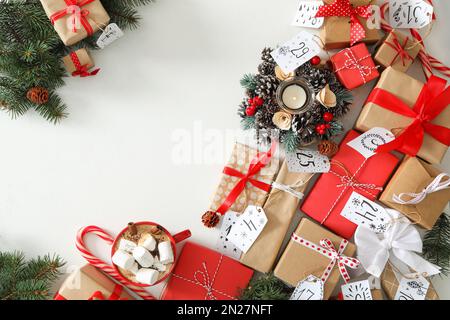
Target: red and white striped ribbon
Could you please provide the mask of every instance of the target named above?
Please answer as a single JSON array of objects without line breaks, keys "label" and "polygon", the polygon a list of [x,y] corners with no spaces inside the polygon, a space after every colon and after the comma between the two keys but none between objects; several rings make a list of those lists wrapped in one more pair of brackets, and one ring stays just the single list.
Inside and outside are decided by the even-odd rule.
[{"label": "red and white striped ribbon", "polygon": [[345,266],[355,269],[360,265],[360,261],[355,258],[349,257],[344,255],[345,248],[347,247],[348,241],[344,239],[341,242],[338,250],[336,250],[333,244],[329,239],[325,238],[320,241],[320,246],[299,236],[293,233],[291,239],[297,243],[306,247],[312,250],[321,254],[331,260],[321,277],[321,280],[325,283],[327,280],[333,269],[336,264],[338,265],[338,269],[345,283],[349,283],[350,277]]},{"label": "red and white striped ribbon", "polygon": [[[410,33],[414,39],[421,43],[421,49],[419,52],[418,56],[421,62],[424,73],[427,79],[433,74],[433,69],[450,78],[450,68],[440,61],[426,52],[426,48],[424,43],[422,37],[416,29],[410,29]],[[389,32],[393,29],[390,25],[385,19],[385,15],[389,7],[389,2],[385,2],[380,8],[381,16],[381,27],[384,31]],[[433,12],[432,20],[436,20],[436,16]],[[425,0],[432,5],[433,5],[432,0]]]},{"label": "red and white striped ribbon", "polygon": [[96,226],[89,226],[82,228],[78,231],[76,239],[76,245],[77,249],[81,252],[82,256],[92,265],[98,268],[134,292],[141,297],[146,300],[155,300],[156,298],[142,287],[134,285],[130,282],[124,280],[112,265],[105,262],[94,255],[90,252],[86,245],[84,241],[84,237],[89,233],[94,234],[109,244],[112,245],[114,241],[113,237],[102,229]]}]

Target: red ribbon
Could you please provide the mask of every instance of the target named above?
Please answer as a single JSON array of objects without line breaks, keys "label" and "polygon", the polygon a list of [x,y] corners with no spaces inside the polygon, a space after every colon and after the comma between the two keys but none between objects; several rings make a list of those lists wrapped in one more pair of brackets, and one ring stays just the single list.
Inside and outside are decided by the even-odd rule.
[{"label": "red ribbon", "polygon": [[357,17],[359,16],[363,18],[369,18],[371,15],[371,5],[359,6],[353,6],[350,2],[350,0],[335,0],[332,4],[320,6],[318,12],[316,13],[316,17],[331,17],[335,16],[340,17],[350,17],[350,46],[364,38],[366,34],[363,26]]},{"label": "red ribbon", "polygon": [[410,38],[406,37],[404,42],[405,43],[401,44],[400,43],[397,36],[394,31],[393,33],[392,31],[393,40],[392,38],[392,43],[387,41],[384,43],[389,46],[397,52],[390,64],[391,65],[393,64],[398,57],[400,57],[403,66],[405,66],[407,60],[411,60],[412,61],[414,60],[410,54],[405,50],[405,46],[407,45],[409,39]]},{"label": "red ribbon", "polygon": [[97,74],[100,70],[100,68],[98,68],[90,72],[89,73],[87,64],[81,65],[78,56],[75,52],[71,52],[70,55],[72,62],[73,62],[76,69],[73,73],[72,71],[72,76],[78,76],[82,77],[93,76]]},{"label": "red ribbon", "polygon": [[271,185],[253,178],[257,174],[270,162],[272,156],[276,149],[277,143],[273,142],[268,152],[261,153],[259,152],[251,162],[248,169],[247,173],[245,174],[233,168],[229,167],[224,167],[223,173],[230,176],[239,178],[239,180],[220,207],[215,211],[223,216],[233,204],[245,188],[247,183],[250,183],[257,188],[267,192],[269,192],[271,188]]},{"label": "red ribbon", "polygon": [[[101,291],[96,291],[87,299],[90,300],[129,300],[125,298],[120,298],[121,294],[122,294],[123,288],[120,284],[116,284],[113,291],[110,296],[106,299]],[[58,292],[54,297],[54,300],[68,300]]]},{"label": "red ribbon", "polygon": [[71,15],[71,19],[72,31],[75,32],[77,31],[77,19],[78,19],[86,31],[89,36],[93,34],[93,29],[89,22],[88,23],[87,16],[89,15],[89,11],[85,9],[82,9],[82,7],[88,4],[93,2],[95,0],[63,0],[66,4],[66,8],[65,8],[54,13],[50,16],[51,23],[54,24],[58,20],[66,16],[67,15]]},{"label": "red ribbon", "polygon": [[387,91],[376,87],[369,96],[367,102],[371,102],[393,112],[413,119],[412,123],[402,131],[400,135],[394,140],[377,148],[376,152],[388,152],[393,150],[397,150],[411,156],[416,156],[422,145],[425,132],[443,144],[450,146],[450,129],[446,127],[431,123],[431,121],[439,115],[450,103],[450,87],[446,88],[447,84],[446,80],[432,75],[423,87],[416,102],[412,108],[411,108],[399,98]]}]

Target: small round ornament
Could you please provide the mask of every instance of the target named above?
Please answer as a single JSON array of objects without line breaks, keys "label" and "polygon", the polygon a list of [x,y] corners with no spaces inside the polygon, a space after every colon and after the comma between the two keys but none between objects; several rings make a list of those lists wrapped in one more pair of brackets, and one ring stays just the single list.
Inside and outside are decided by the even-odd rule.
[{"label": "small round ornament", "polygon": [[251,106],[247,107],[245,111],[246,115],[250,117],[255,115],[256,111],[256,106],[254,105],[249,105]]},{"label": "small round ornament", "polygon": [[321,58],[320,57],[316,55],[317,56],[312,57],[310,60],[311,64],[317,66],[315,65],[319,65],[321,61]]},{"label": "small round ornament", "polygon": [[332,121],[334,117],[332,113],[328,112],[325,112],[323,115],[323,117],[324,121],[329,122],[331,122]]}]

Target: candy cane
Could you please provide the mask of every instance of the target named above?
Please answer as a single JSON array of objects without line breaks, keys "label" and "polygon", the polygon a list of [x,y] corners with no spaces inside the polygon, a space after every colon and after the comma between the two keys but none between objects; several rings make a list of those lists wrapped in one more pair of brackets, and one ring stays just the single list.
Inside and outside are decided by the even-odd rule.
[{"label": "candy cane", "polygon": [[[420,50],[418,56],[421,62],[424,73],[427,79],[433,74],[433,69],[450,78],[450,68],[434,57],[427,53],[422,37],[416,29],[410,29],[411,36],[423,45]],[[381,6],[381,27],[384,31],[389,32],[393,29],[385,19],[385,15],[387,11],[389,6],[388,1]],[[433,12],[432,21],[436,20],[436,16]],[[433,6],[432,0],[427,0],[427,2]]]},{"label": "candy cane", "polygon": [[136,286],[125,281],[121,277],[118,273],[113,266],[107,263],[93,255],[87,248],[84,241],[84,236],[89,233],[93,233],[102,239],[109,244],[112,245],[114,241],[113,237],[107,233],[102,229],[96,226],[89,226],[82,228],[78,231],[76,239],[76,245],[77,249],[81,252],[82,256],[92,265],[98,268],[134,292],[141,297],[146,300],[155,300],[156,298],[144,289],[142,287]]}]

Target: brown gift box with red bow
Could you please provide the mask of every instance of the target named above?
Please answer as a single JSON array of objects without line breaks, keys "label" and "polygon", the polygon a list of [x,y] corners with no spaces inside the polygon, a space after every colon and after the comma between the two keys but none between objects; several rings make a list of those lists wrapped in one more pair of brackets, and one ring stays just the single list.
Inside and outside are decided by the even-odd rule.
[{"label": "brown gift box with red bow", "polygon": [[402,72],[406,72],[414,61],[420,50],[421,46],[418,42],[396,30],[392,30],[378,49],[374,57],[375,61],[379,64],[385,67],[389,67],[390,66],[395,69]]},{"label": "brown gift box with red bow", "polygon": [[[82,48],[83,49],[79,49],[74,52],[77,56],[81,66],[86,66],[87,71],[88,70],[94,67],[94,62],[86,49]],[[71,74],[76,71],[77,71],[77,67],[75,65],[73,60],[72,59],[70,54],[62,58],[65,67],[67,71]]]},{"label": "brown gift box with red bow", "polygon": [[[350,17],[340,17],[334,16],[332,17],[325,17],[323,26],[320,34],[325,50],[345,48],[350,46]],[[369,29],[367,26],[367,19],[358,16],[357,18],[361,23],[365,31],[365,37],[362,41],[368,44],[372,44],[375,43],[381,39],[381,34],[379,30],[375,29]],[[375,4],[375,0],[350,0],[351,5],[356,6],[361,6]],[[326,4],[331,4],[336,0],[322,0]]]}]

